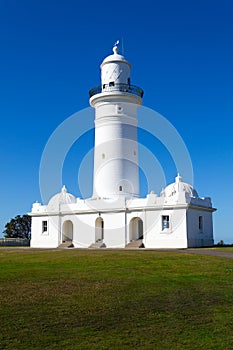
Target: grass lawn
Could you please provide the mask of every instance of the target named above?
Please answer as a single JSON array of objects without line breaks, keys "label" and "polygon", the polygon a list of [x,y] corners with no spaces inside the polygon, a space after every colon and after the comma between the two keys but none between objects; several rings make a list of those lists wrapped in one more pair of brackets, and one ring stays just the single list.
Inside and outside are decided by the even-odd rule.
[{"label": "grass lawn", "polygon": [[233,252],[233,247],[231,246],[227,246],[221,247],[215,246],[217,247],[211,248],[208,249],[216,250],[220,251]]},{"label": "grass lawn", "polygon": [[233,349],[233,259],[171,252],[146,251],[102,250],[97,251],[85,250],[36,250],[8,249],[0,248],[0,349],[8,350],[23,349],[37,350],[48,349],[60,350],[89,349],[174,349],[223,350]]}]

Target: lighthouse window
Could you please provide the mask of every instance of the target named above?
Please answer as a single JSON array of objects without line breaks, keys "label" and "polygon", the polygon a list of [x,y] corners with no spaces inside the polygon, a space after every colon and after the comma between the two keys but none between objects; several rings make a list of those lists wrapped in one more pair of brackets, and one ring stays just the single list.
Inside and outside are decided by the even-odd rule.
[{"label": "lighthouse window", "polygon": [[203,229],[203,217],[201,216],[199,216],[199,232],[202,233]]},{"label": "lighthouse window", "polygon": [[122,186],[119,186],[119,191],[122,191]]},{"label": "lighthouse window", "polygon": [[106,154],[102,153],[102,159],[105,159],[105,155]]},{"label": "lighthouse window", "polygon": [[107,84],[103,84],[103,89],[105,89],[106,85]]},{"label": "lighthouse window", "polygon": [[163,216],[162,217],[162,230],[168,229],[170,225],[169,218],[169,216],[165,215]]},{"label": "lighthouse window", "polygon": [[109,82],[109,87],[111,87],[115,85],[114,82]]},{"label": "lighthouse window", "polygon": [[47,221],[42,221],[42,233],[45,232],[47,232],[48,226],[47,225]]}]

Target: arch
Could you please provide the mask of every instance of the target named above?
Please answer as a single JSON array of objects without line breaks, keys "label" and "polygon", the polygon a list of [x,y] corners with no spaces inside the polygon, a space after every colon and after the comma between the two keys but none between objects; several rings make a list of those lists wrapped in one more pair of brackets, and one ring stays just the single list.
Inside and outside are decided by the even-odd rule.
[{"label": "arch", "polygon": [[100,242],[103,241],[104,237],[104,222],[102,218],[103,217],[98,217],[95,222],[95,240],[96,242]]},{"label": "arch", "polygon": [[64,221],[64,222],[62,226],[62,242],[67,242],[71,241],[72,243],[73,239],[73,225],[72,221],[68,220]]},{"label": "arch", "polygon": [[129,238],[130,242],[133,241],[141,239],[143,239],[143,223],[142,219],[138,217],[135,217],[130,220],[129,229]]}]

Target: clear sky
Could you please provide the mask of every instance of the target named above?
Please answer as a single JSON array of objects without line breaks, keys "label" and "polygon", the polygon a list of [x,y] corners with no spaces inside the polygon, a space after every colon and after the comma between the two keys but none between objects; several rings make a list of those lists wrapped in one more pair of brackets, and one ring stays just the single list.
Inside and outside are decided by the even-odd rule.
[{"label": "clear sky", "polygon": [[[39,181],[39,168],[42,153],[49,137],[58,126],[71,115],[89,106],[88,90],[100,83],[99,65],[105,56],[111,53],[113,43],[118,39],[123,39],[124,55],[132,64],[132,83],[143,88],[145,94],[143,102],[145,106],[157,111],[170,121],[180,134],[188,149],[192,160],[194,175],[194,186],[200,195],[212,197],[213,205],[219,209],[214,215],[214,233],[216,242],[222,239],[226,242],[233,243],[232,217],[233,181],[233,5],[232,0],[169,0],[121,1],[35,0],[0,0],[0,100],[1,128],[0,149],[1,181],[0,232],[3,231],[5,223],[12,217],[29,212],[34,201],[41,201]],[[77,169],[83,157],[93,145],[93,131],[90,131],[80,139],[81,147],[73,147],[67,156],[63,177],[69,191],[75,195],[80,196],[77,180]],[[163,167],[167,183],[172,183],[177,171],[168,164],[166,169],[166,155],[160,144],[144,131],[139,133],[140,142],[153,151]],[[87,177],[91,176],[89,167]]]}]

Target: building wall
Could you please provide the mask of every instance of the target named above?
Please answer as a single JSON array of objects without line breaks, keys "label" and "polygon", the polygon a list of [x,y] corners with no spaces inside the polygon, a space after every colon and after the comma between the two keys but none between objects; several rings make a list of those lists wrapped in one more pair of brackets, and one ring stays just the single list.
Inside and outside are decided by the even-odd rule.
[{"label": "building wall", "polygon": [[[174,210],[151,211],[146,211],[146,230],[144,236],[144,244],[146,248],[187,248],[186,222],[186,209],[172,209]],[[169,216],[169,227],[165,229],[162,228],[162,216]]]},{"label": "building wall", "polygon": [[[36,248],[54,248],[58,247],[59,243],[60,233],[60,225],[59,220],[60,220],[59,216],[34,216],[36,217],[32,217],[32,232],[30,246]],[[42,227],[42,223],[43,221],[47,221],[47,231],[43,232]]]},{"label": "building wall", "polygon": [[69,220],[73,223],[73,243],[74,247],[79,248],[86,248],[90,246],[95,240],[95,221],[98,216],[97,214],[78,214],[80,215],[72,214],[68,214],[70,215],[66,215],[62,216],[62,228],[64,223],[65,222]]},{"label": "building wall", "polygon": [[[187,231],[188,243],[188,247],[192,247],[211,246],[214,244],[213,235],[213,231],[212,212],[201,210],[192,209],[190,208],[187,212]],[[202,217],[202,227],[199,227],[200,223],[199,218]]]},{"label": "building wall", "polygon": [[[139,238],[139,226],[138,222],[140,221],[140,236],[143,231],[143,243],[146,248],[181,248],[207,246],[213,245],[213,236],[212,213],[207,210],[188,208],[187,207],[181,208],[162,209],[156,208],[152,210],[146,207],[142,207],[136,210],[130,209],[107,212],[96,211],[91,213],[87,211],[65,214],[49,216],[36,216],[32,217],[32,232],[31,247],[52,248],[58,247],[61,244],[64,237],[71,237],[74,247],[79,248],[87,248],[97,241],[96,219],[102,218],[103,222],[103,241],[107,248],[123,248],[131,241]],[[47,231],[42,232],[42,221],[48,221]],[[167,227],[163,227],[163,221],[164,217],[169,218],[169,223]]]},{"label": "building wall", "polygon": [[104,242],[106,245],[106,247],[117,248],[124,248],[126,244],[126,235],[125,216],[125,212],[118,212],[116,213],[105,213],[101,215],[104,221]]}]

